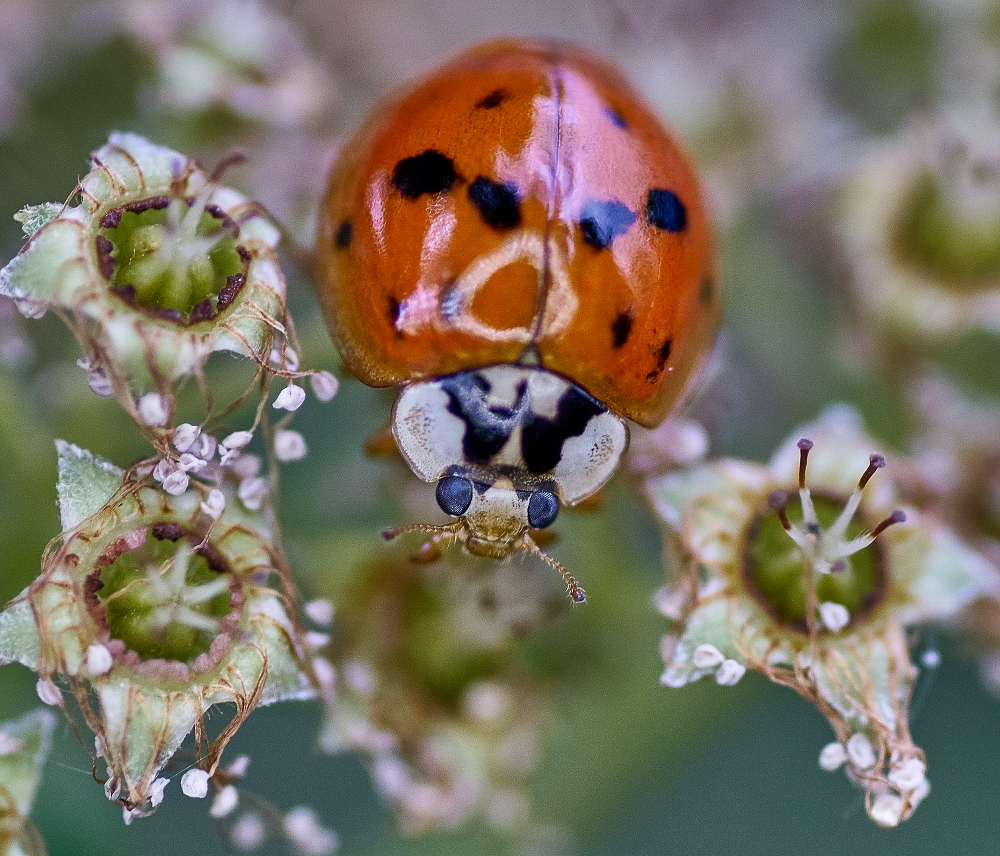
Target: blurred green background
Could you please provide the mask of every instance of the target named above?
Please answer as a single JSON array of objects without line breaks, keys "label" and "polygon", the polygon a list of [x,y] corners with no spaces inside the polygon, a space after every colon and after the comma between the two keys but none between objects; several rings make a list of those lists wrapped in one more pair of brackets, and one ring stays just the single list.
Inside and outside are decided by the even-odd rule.
[{"label": "blurred green background", "polygon": [[[251,118],[215,103],[194,108],[169,103],[160,32],[204,3],[82,4],[40,0],[0,0],[0,260],[9,259],[21,246],[20,228],[9,216],[27,203],[65,199],[110,130],[132,130],[213,163],[236,147],[250,154],[227,178],[279,214],[302,243],[309,239],[309,206],[344,135],[388,90],[468,44],[502,34],[546,34],[581,41],[619,63],[658,110],[678,127],[704,168],[719,220],[719,250],[728,303],[720,372],[699,404],[718,453],[765,459],[791,429],[837,399],[855,403],[889,447],[903,442],[906,430],[892,379],[849,371],[841,331],[849,318],[822,236],[823,187],[848,164],[854,146],[901,129],[923,110],[963,93],[996,100],[996,83],[955,68],[955,52],[1000,15],[990,3],[855,2],[622,0],[517,0],[506,4],[450,0],[379,2],[286,2],[274,5],[321,72],[316,111],[306,119]],[[635,493],[620,479],[596,514],[565,514],[553,553],[585,584],[590,601],[560,617],[554,644],[567,674],[555,690],[557,726],[533,785],[534,816],[551,830],[527,849],[566,854],[923,854],[996,852],[999,746],[996,701],[980,684],[975,661],[959,640],[941,638],[942,666],[918,686],[911,730],[927,754],[932,793],[913,818],[891,833],[875,828],[843,773],[820,772],[817,754],[833,736],[818,711],[753,673],[733,689],[707,685],[669,691],[659,687],[658,641],[664,627],[649,598],[661,581],[659,530]],[[41,551],[58,530],[54,438],[64,438],[124,465],[149,452],[113,400],[95,398],[77,366],[75,343],[56,317],[26,323],[4,302],[0,315],[0,603],[16,594],[37,575]],[[359,557],[381,549],[380,529],[401,520],[394,466],[364,457],[363,440],[386,421],[392,397],[348,381],[328,406],[310,400],[294,421],[311,448],[306,460],[283,467],[280,518],[293,569],[307,596],[339,593]],[[404,839],[356,758],[322,756],[314,748],[319,706],[300,702],[257,711],[231,744],[230,757],[248,751],[253,758],[245,787],[280,806],[311,804],[340,835],[343,854],[505,853],[523,846],[477,828]],[[183,798],[173,783],[159,812],[126,828],[87,770],[88,758],[62,725],[32,815],[53,854],[226,852],[203,803]],[[308,366],[336,369],[337,357],[320,322],[307,274],[289,266],[291,301]],[[18,666],[0,669],[0,722],[36,706],[33,675]]]}]

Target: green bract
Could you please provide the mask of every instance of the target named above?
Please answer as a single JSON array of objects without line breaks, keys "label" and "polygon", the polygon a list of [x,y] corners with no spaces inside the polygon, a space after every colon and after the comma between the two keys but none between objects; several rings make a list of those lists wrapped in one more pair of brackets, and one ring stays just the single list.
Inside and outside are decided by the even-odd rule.
[{"label": "green bract", "polygon": [[49,751],[56,718],[50,711],[41,708],[13,722],[0,723],[0,856],[21,856],[38,851],[32,847],[33,837],[38,835],[27,819],[41,776],[41,771]]}]

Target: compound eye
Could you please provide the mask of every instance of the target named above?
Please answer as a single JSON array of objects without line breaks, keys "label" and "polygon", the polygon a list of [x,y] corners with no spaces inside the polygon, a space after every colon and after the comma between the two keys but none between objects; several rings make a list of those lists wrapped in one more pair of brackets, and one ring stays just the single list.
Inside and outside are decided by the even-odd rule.
[{"label": "compound eye", "polygon": [[540,490],[533,493],[528,503],[527,516],[529,526],[534,529],[542,529],[551,525],[556,519],[559,508],[559,501],[553,493],[544,490]]},{"label": "compound eye", "polygon": [[457,517],[465,513],[470,506],[473,496],[473,485],[469,479],[458,476],[447,476],[439,480],[436,490],[436,497],[439,507],[447,514]]}]

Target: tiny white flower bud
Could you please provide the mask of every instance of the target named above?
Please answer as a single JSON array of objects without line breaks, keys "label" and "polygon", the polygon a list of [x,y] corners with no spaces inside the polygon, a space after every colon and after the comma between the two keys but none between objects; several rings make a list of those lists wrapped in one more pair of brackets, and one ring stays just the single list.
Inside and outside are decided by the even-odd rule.
[{"label": "tiny white flower bud", "polygon": [[114,393],[114,389],[112,381],[104,369],[96,369],[88,373],[88,384],[94,394],[100,397],[111,397]]},{"label": "tiny white flower bud", "polygon": [[839,603],[827,601],[820,604],[819,609],[820,618],[824,626],[832,632],[838,632],[846,627],[850,621],[850,614],[846,607]]},{"label": "tiny white flower bud", "polygon": [[246,812],[237,819],[230,832],[231,840],[234,846],[240,849],[249,851],[257,848],[264,842],[266,835],[266,828],[263,820],[258,814],[251,812]]},{"label": "tiny white flower bud", "polygon": [[920,759],[915,757],[908,760],[898,768],[891,770],[888,776],[888,780],[902,791],[913,791],[925,781],[926,766]]},{"label": "tiny white flower bud", "polygon": [[170,780],[164,777],[161,777],[154,780],[149,787],[149,795],[151,804],[154,808],[160,805],[164,798],[164,791]]},{"label": "tiny white flower bud", "polygon": [[184,773],[181,780],[181,788],[184,795],[194,798],[203,798],[207,795],[208,791],[209,776],[207,772],[198,768],[193,768]]},{"label": "tiny white flower bud", "polygon": [[228,816],[237,806],[239,801],[238,790],[232,785],[226,785],[217,793],[213,800],[209,813],[214,818],[218,819]]},{"label": "tiny white flower bud", "polygon": [[326,658],[320,657],[314,657],[312,663],[317,679],[323,688],[333,687],[336,677],[336,671],[330,662]]},{"label": "tiny white flower bud", "polygon": [[334,605],[330,600],[323,598],[318,598],[304,603],[303,611],[308,618],[317,625],[324,626],[329,626],[332,621],[334,613]]},{"label": "tiny white flower bud", "polygon": [[104,747],[104,741],[100,735],[95,735],[95,752],[96,758],[102,758],[105,756]]},{"label": "tiny white flower bud", "polygon": [[40,678],[36,684],[36,691],[39,698],[43,703],[52,706],[62,706],[62,695],[56,686],[50,679]]},{"label": "tiny white flower bud", "polygon": [[659,650],[661,658],[665,664],[671,664],[678,644],[680,640],[679,634],[674,633],[662,634],[660,641]]},{"label": "tiny white flower bud", "polygon": [[343,667],[343,677],[348,688],[353,691],[365,696],[372,694],[376,687],[376,679],[374,674],[367,664],[357,659],[353,659],[346,662]]},{"label": "tiny white flower bud", "polygon": [[0,756],[14,754],[21,751],[24,745],[23,739],[16,738],[0,730]]},{"label": "tiny white flower bud", "polygon": [[935,648],[931,648],[923,652],[920,658],[921,664],[928,668],[935,668],[940,665],[941,659],[940,651]]},{"label": "tiny white flower bud", "polygon": [[313,392],[320,402],[327,402],[334,398],[339,388],[339,382],[336,377],[329,372],[326,371],[314,372],[310,377],[310,381]]},{"label": "tiny white flower bud", "polygon": [[880,795],[873,801],[870,811],[870,815],[873,821],[884,827],[895,827],[901,822],[905,808],[905,801],[895,794],[885,793]]},{"label": "tiny white flower bud", "polygon": [[292,384],[283,389],[278,395],[272,405],[273,409],[283,409],[289,411],[294,411],[298,409],[305,400],[306,395],[304,390],[296,385]]},{"label": "tiny white flower bud", "polygon": [[167,493],[174,496],[178,496],[184,493],[188,487],[190,482],[190,478],[183,470],[178,469],[166,477],[162,483],[163,490]]},{"label": "tiny white flower bud", "polygon": [[218,445],[217,441],[213,436],[206,434],[202,434],[192,448],[189,450],[203,460],[210,461],[214,456]]},{"label": "tiny white flower bud", "polygon": [[185,472],[197,472],[206,466],[207,462],[190,453],[183,453],[180,457],[178,464],[181,470]]},{"label": "tiny white flower bud", "polygon": [[871,769],[877,762],[877,756],[874,748],[868,737],[860,733],[855,733],[847,742],[846,748],[848,757],[855,766],[862,770]]},{"label": "tiny white flower bud", "polygon": [[226,501],[224,493],[217,488],[213,488],[206,499],[200,505],[201,510],[206,514],[214,519],[218,519],[225,509]]},{"label": "tiny white flower bud", "polygon": [[180,469],[177,462],[169,458],[163,458],[157,462],[152,472],[153,478],[157,481],[162,483],[167,477]]},{"label": "tiny white flower bud", "polygon": [[665,617],[675,621],[681,619],[683,603],[685,594],[681,588],[675,588],[667,586],[661,586],[653,595],[654,607]]},{"label": "tiny white flower bud", "polygon": [[129,826],[134,819],[143,816],[144,812],[143,808],[138,806],[133,808],[123,808],[123,821],[126,826]]},{"label": "tiny white flower bud", "polygon": [[276,432],[274,442],[275,454],[278,460],[284,462],[290,462],[302,459],[307,453],[307,448],[304,439],[300,433],[292,430],[280,430]]},{"label": "tiny white flower bud", "polygon": [[251,759],[249,755],[244,754],[236,757],[224,770],[226,775],[235,778],[242,778],[246,775]]},{"label": "tiny white flower bud", "polygon": [[139,414],[145,424],[151,426],[161,426],[166,425],[170,417],[169,405],[165,397],[157,392],[151,392],[142,396],[138,401],[137,408]]},{"label": "tiny white flower bud", "polygon": [[733,686],[742,678],[746,671],[746,667],[742,664],[732,659],[727,659],[721,664],[716,673],[715,678],[716,682],[721,686]]},{"label": "tiny white flower bud", "polygon": [[714,668],[722,664],[727,659],[716,646],[707,643],[697,646],[692,656],[692,662],[695,667],[700,668]]},{"label": "tiny white flower bud", "polygon": [[231,465],[233,473],[240,479],[244,479],[251,478],[258,475],[262,468],[262,461],[257,455],[249,454],[241,454]]},{"label": "tiny white flower bud", "polygon": [[833,742],[826,745],[821,751],[819,758],[819,764],[822,769],[828,771],[835,771],[845,763],[847,759],[847,752],[843,744],[837,742]]},{"label": "tiny white flower bud", "polygon": [[183,423],[175,428],[172,437],[172,442],[176,450],[181,453],[187,452],[199,437],[202,429],[198,426],[190,423]]},{"label": "tiny white flower bud", "polygon": [[261,477],[254,477],[243,480],[240,484],[238,491],[238,495],[240,499],[247,508],[252,511],[258,510],[261,506],[268,493],[268,485],[267,480]]},{"label": "tiny white flower bud", "polygon": [[314,652],[324,647],[329,643],[331,638],[329,634],[312,631],[307,631],[304,636],[304,641],[308,649]]},{"label": "tiny white flower bud", "polygon": [[109,766],[109,775],[104,785],[105,795],[109,801],[115,801],[120,797],[121,791],[121,783],[119,779],[112,774]]},{"label": "tiny white flower bud", "polygon": [[105,645],[98,643],[94,643],[87,648],[86,657],[86,662],[87,670],[90,675],[104,675],[111,671],[113,664],[113,658],[111,652]]},{"label": "tiny white flower bud", "polygon": [[298,370],[299,364],[299,357],[296,351],[287,345],[281,349],[277,347],[272,349],[269,360],[274,365],[285,370],[294,372]]},{"label": "tiny white flower bud", "polygon": [[240,450],[250,443],[253,437],[253,432],[242,430],[233,432],[223,439],[222,444],[226,449],[233,450]]},{"label": "tiny white flower bud", "polygon": [[334,852],[338,844],[336,834],[320,825],[315,812],[310,807],[300,806],[290,810],[283,819],[283,829],[289,840],[303,856],[325,856]]}]

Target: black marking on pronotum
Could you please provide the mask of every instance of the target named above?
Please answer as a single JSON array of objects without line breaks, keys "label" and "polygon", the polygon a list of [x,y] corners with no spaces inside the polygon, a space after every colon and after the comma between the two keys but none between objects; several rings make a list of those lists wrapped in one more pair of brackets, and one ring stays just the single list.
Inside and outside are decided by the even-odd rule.
[{"label": "black marking on pronotum", "polygon": [[628,122],[620,112],[612,107],[608,107],[606,110],[606,114],[613,124],[617,127],[623,129],[628,129]]},{"label": "black marking on pronotum", "polygon": [[619,312],[611,326],[612,336],[612,345],[616,350],[625,345],[630,335],[633,325],[633,317],[631,311]]},{"label": "black marking on pronotum", "polygon": [[449,397],[448,411],[463,420],[466,426],[463,441],[463,452],[467,460],[472,463],[484,464],[501,451],[515,428],[522,420],[526,403],[525,399],[526,385],[523,381],[518,387],[516,399],[513,406],[495,405],[490,407],[487,397],[491,387],[487,379],[477,373],[464,372],[440,380],[441,387]]},{"label": "black marking on pronotum", "polygon": [[499,183],[485,176],[478,176],[468,188],[468,196],[488,225],[496,229],[512,228],[520,224],[521,220],[517,187],[513,182]]},{"label": "black marking on pronotum", "polygon": [[687,222],[687,213],[684,204],[674,192],[667,189],[655,188],[650,190],[647,196],[646,219],[653,226],[659,229],[674,233],[682,231],[685,227]]},{"label": "black marking on pronotum", "polygon": [[604,249],[610,246],[615,239],[626,232],[636,219],[636,214],[619,200],[592,200],[586,202],[581,213],[580,224],[585,242],[596,249]]},{"label": "black marking on pronotum", "polygon": [[432,194],[450,190],[457,177],[453,161],[442,153],[431,148],[418,155],[402,159],[394,167],[391,182],[394,188],[406,199],[416,199],[423,194]]},{"label": "black marking on pronotum", "polygon": [[349,247],[352,241],[353,235],[353,226],[350,220],[345,219],[337,227],[334,238],[335,246],[339,249],[345,249]]},{"label": "black marking on pronotum", "polygon": [[568,438],[581,435],[592,418],[607,411],[604,406],[578,388],[571,387],[560,397],[555,418],[551,420],[533,413],[528,413],[523,423],[522,436],[522,455],[529,471],[537,474],[551,471],[561,460],[563,445]]},{"label": "black marking on pronotum", "polygon": [[498,88],[485,96],[474,106],[479,109],[492,109],[500,105],[503,101],[507,100],[512,96],[508,89]]}]

